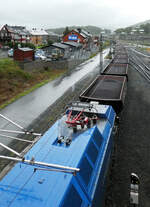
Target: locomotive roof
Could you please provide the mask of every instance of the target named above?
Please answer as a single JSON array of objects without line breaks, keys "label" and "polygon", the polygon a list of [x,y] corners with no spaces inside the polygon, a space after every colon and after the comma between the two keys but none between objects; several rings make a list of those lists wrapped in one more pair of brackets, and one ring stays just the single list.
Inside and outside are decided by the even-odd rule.
[{"label": "locomotive roof", "polygon": [[[0,206],[6,207],[7,206],[23,207],[31,205],[32,207],[37,206],[45,207],[52,203],[56,206],[60,204],[60,201],[68,189],[70,183],[74,176],[70,174],[60,172],[56,172],[45,170],[38,170],[34,171],[35,166],[19,163],[0,181]],[[58,136],[58,132],[59,120],[53,125],[33,147],[25,156],[26,159],[32,159],[32,156],[36,160],[49,163],[65,165],[72,167],[78,167],[87,146],[94,135],[94,133],[99,133],[99,129],[101,133],[101,138],[105,140],[109,134],[109,130],[113,125],[114,117],[112,107],[108,106],[101,106],[101,113],[102,117],[98,126],[94,126],[87,130],[87,129],[74,135],[73,140],[70,146],[60,146],[55,142]]]}]

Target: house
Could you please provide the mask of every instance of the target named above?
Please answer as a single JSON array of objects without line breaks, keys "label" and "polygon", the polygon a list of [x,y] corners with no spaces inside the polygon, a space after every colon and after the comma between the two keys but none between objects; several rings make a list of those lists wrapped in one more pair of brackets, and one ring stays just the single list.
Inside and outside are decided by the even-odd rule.
[{"label": "house", "polygon": [[6,25],[1,25],[0,28],[0,41],[1,43],[10,42],[11,41],[11,37],[9,32],[8,31],[6,27]]},{"label": "house", "polygon": [[88,32],[80,28],[76,29],[75,29],[66,34],[62,37],[63,42],[74,41],[72,42],[77,42],[82,44],[84,48],[86,48],[90,42],[92,38],[92,35]]},{"label": "house", "polygon": [[29,31],[25,28],[27,27],[21,26],[10,26],[6,24],[4,25],[0,28],[0,42],[4,43],[13,42],[26,43],[30,41],[30,36]]},{"label": "house", "polygon": [[30,30],[30,36],[31,34],[30,41],[31,43],[35,45],[38,45],[47,44],[48,38],[48,34],[44,29],[40,29],[32,28],[34,29]]}]

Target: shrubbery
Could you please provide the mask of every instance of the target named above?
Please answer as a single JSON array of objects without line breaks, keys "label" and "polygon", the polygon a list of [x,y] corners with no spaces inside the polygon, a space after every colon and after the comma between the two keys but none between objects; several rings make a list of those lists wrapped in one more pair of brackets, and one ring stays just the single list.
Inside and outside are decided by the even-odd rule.
[{"label": "shrubbery", "polygon": [[24,80],[27,80],[31,78],[32,77],[31,74],[28,73],[20,69],[20,68],[17,63],[12,60],[12,59],[7,58],[5,59],[1,59],[0,62],[0,78],[5,78],[9,79],[16,78],[20,78]]},{"label": "shrubbery", "polygon": [[34,44],[30,43],[21,43],[17,42],[13,43],[14,42],[8,42],[10,43],[6,43],[5,46],[9,46],[11,48],[17,49],[19,44],[20,45],[22,46],[20,47],[28,47],[32,49],[36,49],[35,48]]}]

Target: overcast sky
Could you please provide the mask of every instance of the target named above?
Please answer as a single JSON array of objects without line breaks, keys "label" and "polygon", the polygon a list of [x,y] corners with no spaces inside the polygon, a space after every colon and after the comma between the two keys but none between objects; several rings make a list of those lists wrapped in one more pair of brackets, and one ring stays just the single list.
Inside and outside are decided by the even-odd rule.
[{"label": "overcast sky", "polygon": [[54,28],[75,25],[81,26],[92,25],[101,27],[106,28],[115,29],[121,27],[126,27],[142,21],[149,20],[150,18],[150,1],[146,0],[139,1],[137,0],[124,0],[126,1],[118,0],[24,0],[1,0],[0,11],[0,25],[6,24],[13,25],[23,25],[28,27],[49,28]]}]

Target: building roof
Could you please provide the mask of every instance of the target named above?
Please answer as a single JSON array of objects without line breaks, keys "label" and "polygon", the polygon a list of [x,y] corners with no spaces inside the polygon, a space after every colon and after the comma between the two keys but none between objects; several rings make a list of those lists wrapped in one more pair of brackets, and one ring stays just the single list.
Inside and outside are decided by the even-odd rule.
[{"label": "building roof", "polygon": [[49,35],[48,34],[44,29],[40,29],[32,28],[34,29],[30,30],[30,34],[32,35],[39,36]]},{"label": "building roof", "polygon": [[69,47],[70,46],[60,43],[56,43],[58,42],[54,43],[53,42],[52,46],[55,47],[62,49],[68,49]]},{"label": "building roof", "polygon": [[20,48],[18,49],[25,52],[28,51],[33,51],[33,49],[29,48],[25,47],[27,48]]},{"label": "building roof", "polygon": [[85,30],[81,29],[75,29],[74,31],[78,33],[85,38],[88,38],[92,36],[90,33]]},{"label": "building roof", "polygon": [[88,32],[87,31],[82,29],[82,31],[81,29],[82,33],[89,37],[93,36]]},{"label": "building roof", "polygon": [[1,30],[4,26],[5,25],[0,25],[0,32]]},{"label": "building roof", "polygon": [[25,28],[27,27],[21,26],[13,26],[5,25],[7,28],[9,32],[14,33],[21,35],[29,35],[29,31]]},{"label": "building roof", "polygon": [[46,32],[51,36],[55,36],[59,37],[62,36],[51,31]]},{"label": "building roof", "polygon": [[72,47],[73,47],[77,48],[82,47],[82,44],[81,44],[77,42],[71,41],[67,41],[69,42],[63,42],[63,44],[68,45]]}]

